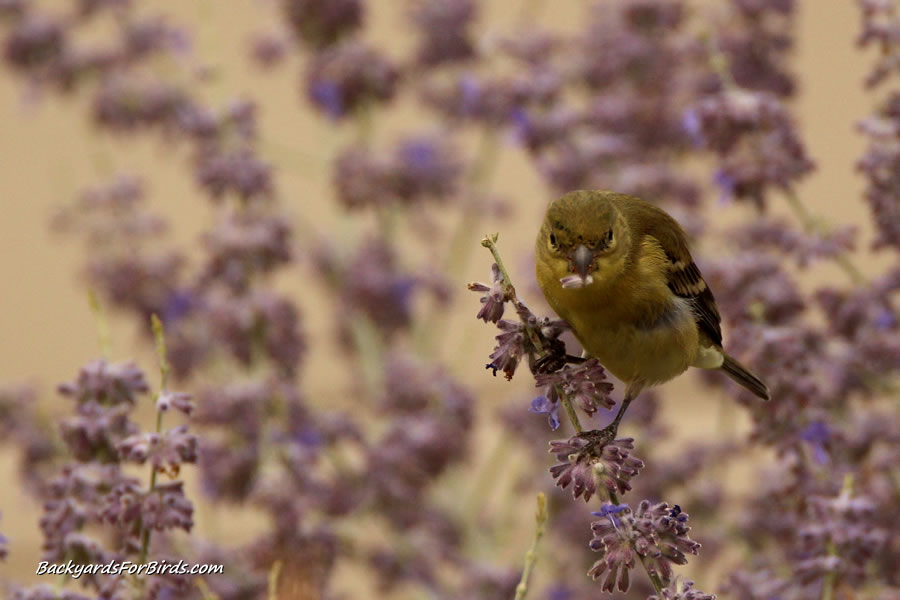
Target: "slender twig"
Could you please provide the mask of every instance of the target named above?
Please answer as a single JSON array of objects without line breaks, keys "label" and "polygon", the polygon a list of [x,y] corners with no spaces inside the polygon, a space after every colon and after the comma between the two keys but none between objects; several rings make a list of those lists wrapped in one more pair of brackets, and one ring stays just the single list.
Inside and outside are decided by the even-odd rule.
[{"label": "slender twig", "polygon": [[268,594],[267,596],[268,600],[277,600],[278,596],[277,590],[279,577],[282,569],[282,561],[276,560],[273,564],[269,572],[267,585],[268,589]]},{"label": "slender twig", "polygon": [[[166,392],[169,373],[171,368],[167,359],[167,353],[162,322],[155,313],[151,317],[151,324],[156,344],[156,349],[159,363],[161,379],[160,390],[157,398]],[[145,564],[148,555],[151,537],[151,527],[142,527],[142,540],[139,558],[139,564]],[[151,471],[148,494],[154,494],[157,480],[157,469],[151,465]],[[157,408],[155,432],[159,435],[162,431],[163,411]]]},{"label": "slender twig", "polygon": [[536,526],[535,533],[531,546],[527,552],[525,558],[525,564],[520,581],[516,588],[515,596],[515,600],[523,600],[527,594],[528,588],[528,581],[537,559],[537,550],[539,542],[543,536],[548,518],[547,503],[545,493],[539,493],[537,496],[537,509],[535,515]]},{"label": "slender twig", "polygon": [[104,309],[96,293],[92,289],[88,289],[88,299],[91,310],[94,316],[97,328],[98,342],[102,357],[106,359],[110,359],[112,354],[111,345],[111,338],[109,326]]},{"label": "slender twig", "polygon": [[560,393],[559,395],[562,404],[577,434],[583,433],[583,429],[578,416],[572,404],[568,394]]},{"label": "slender twig", "polygon": [[[837,577],[837,571],[833,569],[827,572],[824,576],[821,594],[821,600],[832,600]],[[847,473],[844,478],[840,495],[848,498],[853,495],[854,477],[852,473]],[[838,557],[838,549],[833,539],[829,539],[827,546],[827,557]]]}]

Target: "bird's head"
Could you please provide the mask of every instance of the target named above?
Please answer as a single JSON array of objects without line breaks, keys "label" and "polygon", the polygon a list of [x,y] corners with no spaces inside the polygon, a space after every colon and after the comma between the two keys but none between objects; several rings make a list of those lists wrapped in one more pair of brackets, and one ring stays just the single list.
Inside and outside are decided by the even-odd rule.
[{"label": "bird's head", "polygon": [[630,245],[630,234],[627,223],[615,203],[616,193],[601,191],[575,191],[566,194],[550,204],[536,243],[536,257],[538,269],[549,269],[545,276],[559,281],[561,286],[567,288],[580,288],[589,286],[597,282],[608,282],[614,280],[624,269]]}]

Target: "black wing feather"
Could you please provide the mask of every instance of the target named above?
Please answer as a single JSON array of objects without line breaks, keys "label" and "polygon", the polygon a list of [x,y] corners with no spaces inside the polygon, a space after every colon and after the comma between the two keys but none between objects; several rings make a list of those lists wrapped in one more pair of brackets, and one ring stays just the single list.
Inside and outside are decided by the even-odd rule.
[{"label": "black wing feather", "polygon": [[691,259],[688,264],[667,252],[667,256],[670,261],[670,269],[667,282],[670,289],[676,295],[689,301],[695,314],[698,326],[717,345],[722,345],[721,318],[712,293],[695,263]]}]

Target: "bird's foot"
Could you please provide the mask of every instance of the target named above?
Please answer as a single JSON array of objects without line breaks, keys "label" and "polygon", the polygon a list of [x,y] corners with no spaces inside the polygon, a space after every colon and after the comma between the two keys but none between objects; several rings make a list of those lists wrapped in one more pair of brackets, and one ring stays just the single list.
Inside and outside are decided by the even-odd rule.
[{"label": "bird's foot", "polygon": [[544,354],[535,360],[533,371],[536,374],[549,374],[560,370],[568,364],[580,364],[586,361],[586,358],[572,355],[566,353],[565,344],[559,340],[552,340],[550,349]]},{"label": "bird's foot", "polygon": [[604,447],[615,438],[616,433],[616,429],[611,425],[603,429],[596,429],[583,432],[574,437],[580,438],[586,442],[582,451],[583,453],[587,453],[599,457]]}]

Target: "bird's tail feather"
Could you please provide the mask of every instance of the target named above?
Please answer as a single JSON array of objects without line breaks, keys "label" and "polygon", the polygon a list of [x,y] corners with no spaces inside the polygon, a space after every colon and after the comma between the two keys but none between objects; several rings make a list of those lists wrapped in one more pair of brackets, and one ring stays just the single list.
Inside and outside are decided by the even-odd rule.
[{"label": "bird's tail feather", "polygon": [[736,360],[727,354],[724,354],[724,361],[720,368],[733,380],[760,398],[767,401],[771,399],[766,384]]}]

